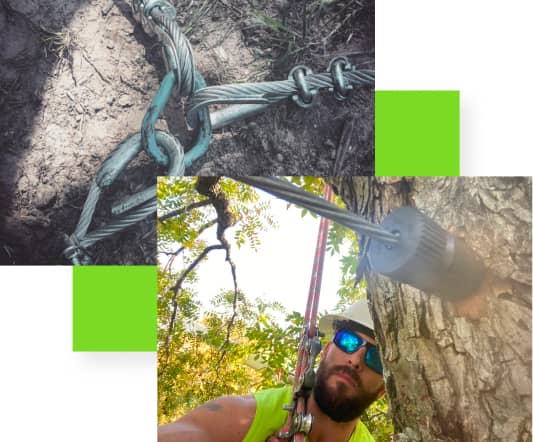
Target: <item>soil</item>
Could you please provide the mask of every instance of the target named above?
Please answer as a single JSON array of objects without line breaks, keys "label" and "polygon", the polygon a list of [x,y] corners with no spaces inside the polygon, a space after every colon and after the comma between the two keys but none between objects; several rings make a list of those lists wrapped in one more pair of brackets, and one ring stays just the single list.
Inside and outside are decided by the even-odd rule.
[{"label": "soil", "polygon": [[[148,106],[166,71],[158,40],[146,34],[133,16],[130,2],[119,0],[0,0],[0,236],[0,264],[71,264],[63,257],[64,235],[74,232],[91,182],[102,162],[116,146],[130,134],[138,132]],[[374,69],[374,5],[370,1],[336,0],[263,1],[259,0],[174,0],[178,13],[178,21],[192,45],[196,66],[205,77],[208,85],[285,79],[293,66],[303,64],[318,72],[326,72],[329,61],[336,55],[345,55],[360,68]],[[189,175],[327,175],[334,172],[346,175],[374,175],[374,104],[372,87],[355,89],[347,101],[339,102],[329,93],[321,94],[318,106],[304,110],[288,100],[259,115],[223,128],[214,133],[208,152],[185,171]],[[94,264],[155,264],[156,237],[155,216],[90,248]],[[156,176],[166,174],[142,153],[101,199],[92,227],[109,223],[108,210],[113,201],[155,183]],[[178,136],[185,146],[191,140],[184,123],[182,101],[174,96],[167,105],[157,126]]]}]

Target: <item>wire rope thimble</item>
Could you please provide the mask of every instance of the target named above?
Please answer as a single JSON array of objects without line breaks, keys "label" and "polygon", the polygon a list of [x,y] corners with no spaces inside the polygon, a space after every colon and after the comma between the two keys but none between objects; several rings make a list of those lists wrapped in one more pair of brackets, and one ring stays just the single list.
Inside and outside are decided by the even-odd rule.
[{"label": "wire rope thimble", "polygon": [[[169,176],[183,176],[185,172],[184,152],[183,147],[179,139],[168,133],[156,129],[155,134],[158,146],[162,147],[168,159],[168,165],[165,174]],[[151,187],[124,198],[112,206],[111,211],[112,215],[116,217],[144,204],[156,196],[156,195]]]},{"label": "wire rope thimble", "polygon": [[332,59],[330,62],[327,70],[331,75],[334,87],[329,89],[330,92],[334,92],[334,96],[337,100],[342,101],[346,100],[351,90],[353,90],[353,85],[349,84],[346,80],[343,73],[347,71],[352,71],[353,67],[349,61],[345,56],[339,56]]},{"label": "wire rope thimble", "polygon": [[318,89],[311,89],[304,76],[310,75],[313,73],[311,69],[303,65],[296,66],[289,72],[288,79],[294,81],[299,93],[292,95],[293,101],[301,107],[306,108],[313,106],[316,102],[318,91]]}]

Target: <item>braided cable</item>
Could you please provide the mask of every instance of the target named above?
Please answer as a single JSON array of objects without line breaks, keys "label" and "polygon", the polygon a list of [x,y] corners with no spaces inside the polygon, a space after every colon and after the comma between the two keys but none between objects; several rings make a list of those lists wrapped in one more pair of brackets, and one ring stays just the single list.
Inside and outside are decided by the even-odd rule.
[{"label": "braided cable", "polygon": [[308,192],[284,180],[274,177],[235,177],[234,179],[261,189],[279,198],[301,206],[319,215],[334,221],[353,230],[389,244],[396,244],[400,241],[398,236],[386,230],[382,227],[367,220],[345,209],[340,208],[334,204]]},{"label": "braided cable", "polygon": [[150,15],[155,24],[154,29],[164,45],[167,64],[169,69],[175,70],[176,76],[176,86],[177,90],[181,96],[188,97],[193,93],[194,87],[194,59],[192,49],[188,40],[175,20],[173,16],[164,12],[157,6],[150,10]]},{"label": "braided cable", "polygon": [[[234,104],[272,104],[299,93],[299,89],[294,79],[287,80],[257,83],[247,83],[213,86],[207,87],[194,92],[185,105],[185,111],[189,114],[202,107],[211,104],[219,103]],[[356,85],[374,85],[374,71],[370,70],[348,70],[343,72],[344,79],[347,84]],[[331,73],[307,74],[305,80],[310,88],[319,90],[323,89],[334,90],[335,86],[333,78]]]},{"label": "braided cable", "polygon": [[156,212],[157,206],[157,197],[153,197],[142,205],[122,216],[113,220],[108,224],[90,232],[83,239],[79,240],[79,245],[84,248],[86,248],[94,244],[102,239],[106,238],[131,226],[144,219],[151,214]]},{"label": "braided cable", "polygon": [[[130,210],[124,212],[120,211],[120,216],[115,218],[108,224],[87,233],[88,228],[91,224],[98,201],[103,189],[110,186],[131,160],[142,150],[140,133],[136,133],[121,143],[106,159],[93,180],[77,226],[73,234],[66,238],[66,246],[63,253],[74,265],[89,264],[90,260],[86,248],[101,240],[121,231],[140,221],[156,211],[157,207],[157,191],[156,186],[152,186],[148,189],[137,194],[129,197],[120,205]],[[184,171],[184,155],[182,146],[173,136],[161,131],[156,131],[155,135],[158,143],[164,148],[169,161],[168,175],[182,175]]]},{"label": "braided cable", "polygon": [[79,222],[73,234],[75,236],[78,238],[84,237],[92,220],[95,209],[101,193],[101,188],[94,180],[91,184],[89,192],[80,217]]}]

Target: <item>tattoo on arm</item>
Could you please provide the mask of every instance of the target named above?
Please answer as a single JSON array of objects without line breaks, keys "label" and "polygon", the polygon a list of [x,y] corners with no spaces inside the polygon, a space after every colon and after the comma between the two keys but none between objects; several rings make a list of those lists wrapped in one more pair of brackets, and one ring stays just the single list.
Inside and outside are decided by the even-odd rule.
[{"label": "tattoo on arm", "polygon": [[211,411],[221,411],[223,407],[221,405],[214,403],[209,402],[209,403],[204,404],[203,407],[204,407]]}]

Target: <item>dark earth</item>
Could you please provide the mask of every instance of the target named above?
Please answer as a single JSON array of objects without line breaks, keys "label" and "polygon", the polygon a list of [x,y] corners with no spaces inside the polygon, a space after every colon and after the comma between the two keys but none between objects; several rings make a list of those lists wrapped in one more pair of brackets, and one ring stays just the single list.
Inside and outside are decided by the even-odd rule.
[{"label": "dark earth", "polygon": [[[63,256],[64,236],[73,232],[78,221],[90,184],[102,162],[116,146],[130,134],[138,132],[145,112],[166,71],[158,40],[146,34],[133,16],[130,2],[119,0],[0,0],[0,264],[71,264]],[[369,1],[303,0],[296,1],[222,0],[173,0],[178,12],[178,22],[191,43],[197,68],[203,73],[208,85],[286,79],[291,68],[302,63],[316,72],[325,72],[332,57],[343,55],[360,68],[374,69],[374,3]],[[322,93],[315,108],[303,109],[288,100],[269,109],[265,113],[215,131],[207,154],[185,171],[189,175],[374,175],[374,111],[373,88],[363,87],[355,90],[347,101],[339,102],[329,92]],[[153,216],[131,228],[98,243],[89,250],[95,264],[156,264],[156,224]],[[92,227],[109,223],[110,205],[118,199],[155,183],[156,176],[166,174],[143,153],[102,197]],[[190,138],[184,123],[182,102],[175,96],[168,104],[157,126],[178,136],[186,147]]]}]

